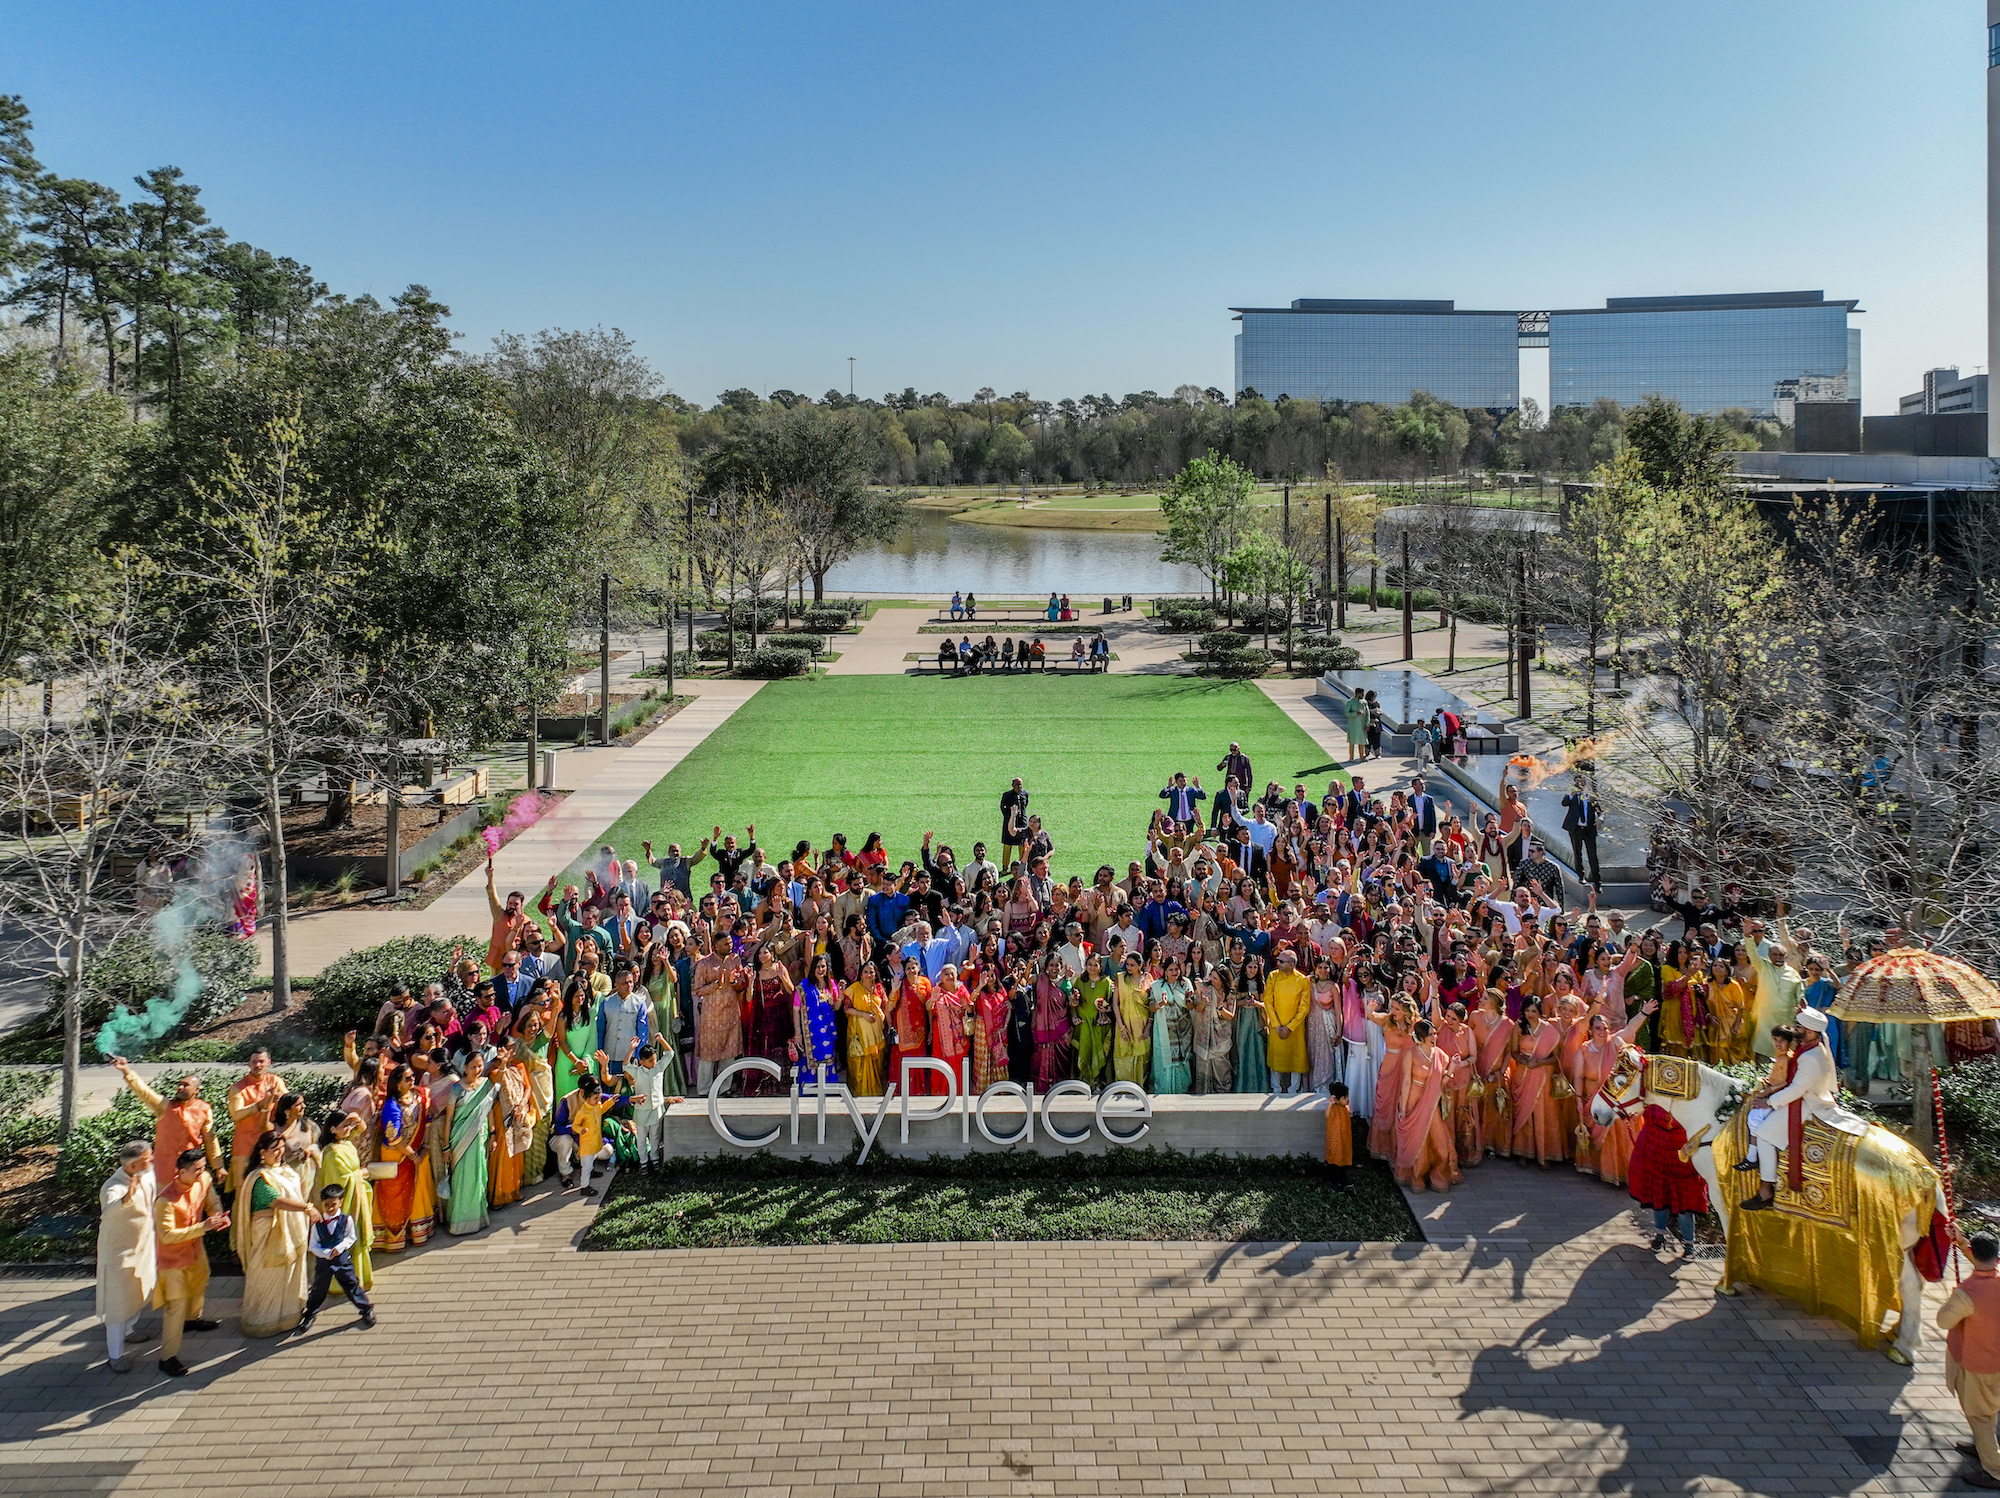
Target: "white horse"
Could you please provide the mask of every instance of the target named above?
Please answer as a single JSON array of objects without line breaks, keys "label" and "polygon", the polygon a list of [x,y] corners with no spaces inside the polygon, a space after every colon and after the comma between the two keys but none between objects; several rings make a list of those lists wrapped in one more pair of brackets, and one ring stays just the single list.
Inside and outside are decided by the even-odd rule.
[{"label": "white horse", "polygon": [[[1635,1048],[1627,1047],[1592,1103],[1592,1115],[1602,1127],[1611,1124],[1616,1106],[1635,1102],[1663,1108],[1684,1127],[1691,1149],[1690,1162],[1707,1184],[1710,1202],[1719,1215],[1726,1239],[1741,1195],[1753,1187],[1721,1182],[1711,1146],[1731,1121],[1718,1121],[1718,1113],[1732,1102],[1740,1106],[1745,1090],[1731,1076],[1695,1062],[1700,1084],[1696,1096],[1682,1099],[1645,1088],[1645,1057]],[[1923,1279],[1909,1250],[1928,1232],[1930,1216],[1919,1206],[1898,1223],[1902,1261],[1899,1283],[1899,1316],[1895,1336],[1885,1353],[1892,1361],[1908,1367],[1923,1341],[1922,1315]],[[1726,1269],[1716,1288],[1718,1294],[1733,1296],[1746,1286],[1727,1282]],[[1936,1211],[1947,1211],[1941,1187],[1936,1194]]]}]

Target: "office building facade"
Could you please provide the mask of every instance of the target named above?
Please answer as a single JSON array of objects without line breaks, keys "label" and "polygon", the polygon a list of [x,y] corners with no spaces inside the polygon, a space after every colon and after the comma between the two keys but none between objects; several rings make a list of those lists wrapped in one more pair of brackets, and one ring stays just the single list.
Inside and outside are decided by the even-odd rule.
[{"label": "office building facade", "polygon": [[1613,298],[1602,308],[1549,311],[1460,311],[1452,301],[1296,300],[1287,308],[1232,308],[1242,328],[1235,341],[1235,387],[1265,396],[1398,404],[1420,389],[1458,406],[1506,410],[1520,406],[1520,349],[1548,348],[1551,407],[1586,406],[1606,397],[1628,407],[1656,393],[1700,413],[1737,406],[1765,418],[1789,409],[1804,387],[1817,399],[1859,400],[1859,331],[1848,326],[1853,301],[1828,301],[1820,291],[1759,294]]},{"label": "office building facade", "polygon": [[1811,381],[1837,400],[1859,400],[1858,331],[1847,326],[1853,301],[1829,301],[1818,291],[1706,296],[1611,298],[1604,308],[1557,311],[1549,314],[1551,406],[1585,406],[1605,397],[1627,407],[1657,393],[1697,413],[1739,407],[1759,416],[1776,416],[1786,382]]},{"label": "office building facade", "polygon": [[1399,405],[1421,390],[1456,406],[1513,409],[1519,405],[1518,317],[1514,312],[1459,311],[1451,301],[1389,301],[1300,298],[1288,308],[1232,308],[1243,326],[1235,341],[1235,391],[1253,389],[1270,400],[1279,396]]}]

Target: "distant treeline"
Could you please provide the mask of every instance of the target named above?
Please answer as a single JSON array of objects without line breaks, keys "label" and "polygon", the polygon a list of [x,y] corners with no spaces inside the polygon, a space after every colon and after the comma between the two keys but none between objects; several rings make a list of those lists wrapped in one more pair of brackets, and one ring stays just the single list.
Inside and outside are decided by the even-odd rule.
[{"label": "distant treeline", "polygon": [[[748,389],[729,390],[707,409],[672,396],[682,449],[696,459],[724,445],[732,432],[769,414],[808,405],[853,413],[874,435],[876,482],[892,484],[1144,484],[1164,481],[1204,452],[1229,456],[1267,480],[1320,479],[1331,470],[1353,479],[1405,479],[1470,470],[1584,475],[1622,451],[1628,409],[1606,399],[1586,408],[1560,408],[1545,420],[1532,402],[1499,418],[1483,408],[1457,408],[1420,392],[1404,405],[1264,398],[1250,390],[1232,403],[1219,389],[1182,385],[1167,396],[1151,391],[1047,401],[1022,391],[1004,397],[984,388],[963,402],[909,388],[878,400],[829,391],[817,401],[788,390],[773,391],[767,401]],[[1789,437],[1778,425],[1733,409],[1718,414],[1746,449],[1778,449]]]}]

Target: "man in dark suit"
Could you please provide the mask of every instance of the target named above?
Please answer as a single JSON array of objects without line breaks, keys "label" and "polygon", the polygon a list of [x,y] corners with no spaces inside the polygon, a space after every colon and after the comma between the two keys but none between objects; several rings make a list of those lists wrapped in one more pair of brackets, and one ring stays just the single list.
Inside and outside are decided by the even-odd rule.
[{"label": "man in dark suit", "polygon": [[1427,853],[1438,828],[1438,811],[1436,799],[1428,794],[1426,783],[1422,776],[1415,776],[1411,782],[1411,794],[1409,804],[1416,819],[1416,826],[1419,837],[1419,853]]},{"label": "man in dark suit", "polygon": [[[1251,762],[1241,751],[1239,743],[1232,741],[1223,760],[1217,763],[1216,770],[1224,774],[1226,780],[1233,778],[1239,794],[1237,805],[1240,810],[1255,793]],[[1219,829],[1228,825],[1226,813],[1219,798],[1212,805],[1213,818],[1212,826]]]},{"label": "man in dark suit", "polygon": [[1581,776],[1575,782],[1573,791],[1563,797],[1564,815],[1562,825],[1569,838],[1573,854],[1572,867],[1584,877],[1587,859],[1588,869],[1587,878],[1592,888],[1602,890],[1597,839],[1602,818],[1600,804]]}]

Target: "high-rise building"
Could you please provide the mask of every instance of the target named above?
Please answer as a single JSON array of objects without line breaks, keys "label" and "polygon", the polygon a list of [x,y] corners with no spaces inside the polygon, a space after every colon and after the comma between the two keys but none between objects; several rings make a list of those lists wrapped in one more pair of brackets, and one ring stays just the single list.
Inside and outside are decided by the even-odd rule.
[{"label": "high-rise building", "polygon": [[1855,301],[1828,301],[1820,291],[1720,295],[1611,298],[1603,308],[1553,311],[1549,318],[1551,407],[1582,406],[1606,397],[1628,407],[1655,393],[1674,399],[1689,411],[1708,412],[1737,407],[1765,417],[1776,414],[1784,383],[1809,380],[1835,399],[1858,399],[1858,331],[1847,326]]},{"label": "high-rise building", "polygon": [[1235,340],[1235,387],[1265,396],[1400,404],[1420,389],[1458,406],[1508,410],[1520,405],[1520,349],[1548,348],[1551,407],[1586,406],[1606,397],[1628,406],[1659,393],[1698,413],[1739,407],[1761,416],[1787,414],[1799,399],[1859,399],[1859,331],[1847,325],[1854,301],[1829,301],[1818,291],[1724,295],[1612,298],[1601,308],[1538,312],[1460,310],[1449,300],[1297,299],[1287,308],[1232,308],[1242,326]]},{"label": "high-rise building", "polygon": [[[1989,370],[2000,369],[2000,0],[1987,0],[1986,11],[1988,48],[1986,86],[1988,146],[1987,151],[1987,215],[1988,237],[1987,251]],[[1988,405],[1987,454],[2000,457],[2000,406]]]},{"label": "high-rise building", "polygon": [[1298,299],[1288,308],[1231,308],[1243,326],[1235,341],[1235,390],[1253,389],[1263,396],[1401,404],[1419,390],[1457,406],[1506,410],[1519,406],[1519,319],[1515,312],[1458,310],[1451,300]]}]

